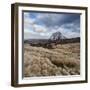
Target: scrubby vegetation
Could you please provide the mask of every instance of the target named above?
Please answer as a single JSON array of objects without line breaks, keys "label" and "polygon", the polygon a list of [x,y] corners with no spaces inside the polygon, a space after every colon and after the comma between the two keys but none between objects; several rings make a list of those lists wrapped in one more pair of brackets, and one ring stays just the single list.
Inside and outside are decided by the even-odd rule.
[{"label": "scrubby vegetation", "polygon": [[30,46],[30,44],[24,44],[24,75],[25,77],[44,76],[53,76],[60,75],[58,76],[63,75],[79,75],[80,73],[80,43],[69,43],[65,44],[57,44],[57,45],[52,48],[54,49],[49,49],[41,47]]}]

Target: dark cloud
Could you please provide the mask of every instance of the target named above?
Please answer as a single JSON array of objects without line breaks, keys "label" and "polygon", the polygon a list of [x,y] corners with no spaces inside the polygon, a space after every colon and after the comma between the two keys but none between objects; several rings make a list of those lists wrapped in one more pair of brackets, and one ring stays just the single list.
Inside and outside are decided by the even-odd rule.
[{"label": "dark cloud", "polygon": [[75,21],[76,20],[78,20],[77,24],[78,23],[80,22],[80,14],[68,14],[70,13],[66,14],[68,13],[62,14],[56,14],[48,13],[50,14],[46,13],[38,13],[39,17],[38,15],[36,23],[39,23],[40,22],[46,26],[50,27],[54,26],[58,25],[56,26],[61,26],[63,24],[67,23],[71,23]]}]

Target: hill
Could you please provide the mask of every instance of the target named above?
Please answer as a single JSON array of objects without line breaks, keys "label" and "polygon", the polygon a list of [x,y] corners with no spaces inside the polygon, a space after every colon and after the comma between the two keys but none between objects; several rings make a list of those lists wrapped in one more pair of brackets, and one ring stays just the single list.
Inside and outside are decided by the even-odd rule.
[{"label": "hill", "polygon": [[55,76],[70,75],[79,75],[80,73],[80,43],[72,43],[62,44],[58,44],[52,49],[45,48],[41,47],[38,47],[34,46],[34,47],[29,44],[25,43],[24,46],[24,76],[27,77],[34,77],[38,76],[36,77],[43,76]]}]

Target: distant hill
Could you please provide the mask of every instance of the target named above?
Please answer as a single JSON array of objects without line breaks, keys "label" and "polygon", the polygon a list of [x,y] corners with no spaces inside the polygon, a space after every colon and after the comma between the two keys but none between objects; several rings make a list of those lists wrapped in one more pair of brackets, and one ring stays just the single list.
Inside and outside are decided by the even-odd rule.
[{"label": "distant hill", "polygon": [[56,33],[53,33],[49,39],[32,39],[24,40],[24,43],[27,43],[31,45],[32,46],[43,47],[48,48],[52,48],[52,45],[63,44],[69,43],[73,43],[80,42],[80,37],[72,38],[69,39],[62,35],[62,33],[58,32],[54,32]]}]

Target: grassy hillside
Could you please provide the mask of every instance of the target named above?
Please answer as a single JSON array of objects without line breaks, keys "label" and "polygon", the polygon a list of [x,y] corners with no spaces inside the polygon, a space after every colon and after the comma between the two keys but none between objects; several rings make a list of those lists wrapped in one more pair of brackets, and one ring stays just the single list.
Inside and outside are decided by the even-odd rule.
[{"label": "grassy hillside", "polygon": [[64,75],[79,75],[80,73],[80,43],[68,43],[66,44],[59,44],[53,47],[53,49],[49,49],[41,47],[30,46],[29,44],[24,44],[24,76],[26,77],[33,76],[31,77],[36,76],[49,76]]}]

